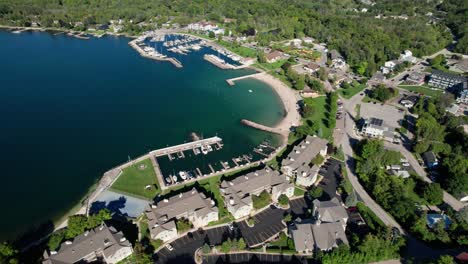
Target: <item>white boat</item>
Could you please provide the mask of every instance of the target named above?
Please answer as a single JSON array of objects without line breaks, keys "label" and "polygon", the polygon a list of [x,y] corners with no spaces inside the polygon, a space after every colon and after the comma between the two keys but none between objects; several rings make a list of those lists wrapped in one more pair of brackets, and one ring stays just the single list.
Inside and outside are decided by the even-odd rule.
[{"label": "white boat", "polygon": [[250,90],[248,91],[251,93],[254,91]]},{"label": "white boat", "polygon": [[178,180],[177,176],[173,175],[172,178],[174,182],[177,182]]},{"label": "white boat", "polygon": [[213,150],[213,149],[211,145],[207,145],[208,152],[214,151]]},{"label": "white boat", "polygon": [[201,147],[201,151],[204,155],[208,154],[208,148],[207,150],[206,146],[202,145]]},{"label": "white boat", "polygon": [[187,175],[185,171],[181,171],[180,170],[179,175],[183,180],[186,180],[187,179]]},{"label": "white boat", "polygon": [[170,176],[168,177],[165,178],[165,179],[168,184],[172,183],[172,180]]}]

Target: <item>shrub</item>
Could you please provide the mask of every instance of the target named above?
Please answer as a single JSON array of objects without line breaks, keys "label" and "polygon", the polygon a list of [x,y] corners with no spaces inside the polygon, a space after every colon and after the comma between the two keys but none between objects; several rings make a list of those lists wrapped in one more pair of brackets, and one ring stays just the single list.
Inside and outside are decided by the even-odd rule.
[{"label": "shrub", "polygon": [[315,186],[309,191],[309,195],[313,198],[318,198],[322,196],[323,194],[323,189],[321,187],[317,187]]},{"label": "shrub", "polygon": [[285,194],[281,194],[278,199],[278,203],[283,206],[284,206],[288,205],[289,201],[289,199]]}]

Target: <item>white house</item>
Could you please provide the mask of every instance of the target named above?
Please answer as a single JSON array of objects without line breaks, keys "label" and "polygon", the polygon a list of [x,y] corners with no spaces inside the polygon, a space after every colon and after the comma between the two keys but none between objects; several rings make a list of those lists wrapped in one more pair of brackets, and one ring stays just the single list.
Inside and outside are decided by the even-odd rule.
[{"label": "white house", "polygon": [[401,61],[405,61],[413,63],[416,63],[417,59],[415,57],[414,58],[412,52],[410,50],[406,50],[401,54],[400,55],[399,60]]},{"label": "white house", "polygon": [[396,65],[395,61],[388,61],[383,64],[385,65],[381,67],[381,70],[383,74],[387,74],[393,71]]},{"label": "white house", "polygon": [[370,119],[366,119],[364,125],[362,126],[361,133],[366,136],[375,138],[378,137],[383,138],[389,141],[393,141],[394,135],[394,128],[389,127],[385,125],[383,120],[382,119],[374,118],[368,118]]}]

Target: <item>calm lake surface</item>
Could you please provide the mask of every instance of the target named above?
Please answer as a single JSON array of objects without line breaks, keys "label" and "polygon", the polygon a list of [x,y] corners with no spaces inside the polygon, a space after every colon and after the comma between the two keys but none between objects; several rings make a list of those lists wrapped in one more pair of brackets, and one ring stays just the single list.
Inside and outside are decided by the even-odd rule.
[{"label": "calm lake surface", "polygon": [[266,139],[277,143],[278,137],[240,125],[240,120],[244,118],[271,126],[281,120],[284,110],[279,97],[264,83],[254,80],[244,80],[231,87],[226,83],[225,79],[253,73],[249,70],[224,71],[203,60],[203,54],[210,51],[206,49],[186,55],[175,56],[183,63],[184,68],[178,69],[168,62],[158,62],[140,57],[128,44],[128,38],[104,37],[100,39],[82,40],[62,35],[33,32],[15,34],[0,30],[0,157],[1,173],[0,196],[3,206],[0,221],[0,239],[12,238],[45,221],[58,219],[80,200],[105,171],[133,157],[139,156],[151,150],[188,141],[191,131],[207,137],[218,135],[223,139],[225,147],[217,153],[219,159],[225,159],[247,153]]}]

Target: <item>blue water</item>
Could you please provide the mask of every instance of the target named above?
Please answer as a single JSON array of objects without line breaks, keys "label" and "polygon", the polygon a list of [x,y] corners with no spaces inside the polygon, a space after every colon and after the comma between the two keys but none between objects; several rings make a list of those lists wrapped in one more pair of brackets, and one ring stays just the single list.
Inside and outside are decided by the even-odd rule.
[{"label": "blue water", "polygon": [[32,32],[15,34],[0,30],[0,148],[1,172],[0,197],[3,205],[0,223],[0,239],[12,238],[45,221],[57,219],[82,199],[89,189],[106,170],[127,160],[155,149],[188,141],[191,131],[207,137],[217,135],[223,138],[224,148],[215,155],[215,159],[226,159],[248,152],[265,139],[278,140],[269,134],[240,125],[240,119],[245,118],[268,125],[274,124],[282,118],[284,111],[279,98],[267,85],[255,80],[245,80],[232,87],[228,86],[225,79],[252,73],[251,70],[226,71],[219,69],[202,59],[205,50],[178,57],[185,67],[178,69],[168,62],[159,62],[143,58],[127,44],[130,39],[114,37],[105,37],[100,39],[82,40],[62,35]]}]

